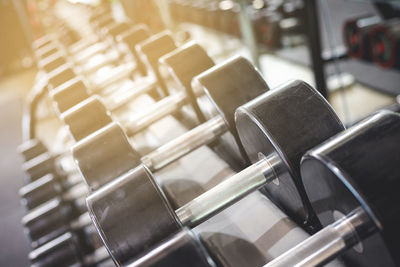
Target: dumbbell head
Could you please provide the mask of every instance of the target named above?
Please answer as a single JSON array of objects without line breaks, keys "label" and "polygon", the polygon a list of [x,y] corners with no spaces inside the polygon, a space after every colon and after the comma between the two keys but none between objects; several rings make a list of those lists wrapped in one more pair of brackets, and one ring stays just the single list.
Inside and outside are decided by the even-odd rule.
[{"label": "dumbbell head", "polygon": [[40,49],[49,45],[53,43],[54,43],[54,36],[50,35],[46,35],[34,41],[33,40],[32,47],[35,51],[36,50]]},{"label": "dumbbell head", "polygon": [[[132,147],[120,125],[116,123],[112,123],[90,135],[76,144],[73,149],[73,155],[86,184],[93,190],[103,185],[118,176],[140,164],[140,157],[136,150]],[[104,149],[108,149],[105,153]]]},{"label": "dumbbell head", "polygon": [[43,153],[48,152],[47,147],[43,144],[41,140],[37,139],[28,139],[30,140],[24,142],[20,145],[18,146],[17,151],[18,153],[22,155],[25,161],[28,161],[38,156]]},{"label": "dumbbell head", "polygon": [[43,70],[47,73],[49,73],[59,67],[65,64],[67,64],[68,60],[67,59],[61,52],[57,52],[43,59],[38,62],[38,67]]},{"label": "dumbbell head", "polygon": [[173,38],[169,31],[164,31],[154,35],[137,45],[136,49],[140,56],[142,62],[143,62],[151,69],[155,72],[155,75],[158,75],[158,61],[160,57],[176,49],[177,47]]},{"label": "dumbbell head", "polygon": [[28,257],[32,264],[32,266],[39,267],[62,266],[68,266],[78,264],[78,265],[82,264],[82,258],[81,254],[79,250],[79,241],[77,237],[71,232],[67,232],[51,241],[36,249],[30,252]]},{"label": "dumbbell head", "polygon": [[363,240],[357,245],[346,253],[346,257],[352,262],[362,265],[369,264],[373,266],[392,266],[391,259],[397,266],[400,262],[400,257],[398,252],[400,236],[400,209],[398,205],[400,198],[398,191],[400,187],[399,172],[400,155],[397,150],[400,143],[400,115],[392,112],[382,111],[368,118],[309,151],[302,159],[301,168],[301,174],[305,189],[312,205],[322,225],[327,226],[361,206],[368,215],[377,230],[372,236]]},{"label": "dumbbell head", "polygon": [[140,24],[136,26],[121,34],[117,36],[117,41],[125,44],[126,45],[133,56],[136,62],[138,69],[142,75],[146,75],[147,74],[145,65],[144,64],[141,60],[135,48],[137,44],[138,44],[149,38],[151,36],[151,32],[147,26],[143,24]]},{"label": "dumbbell head", "polygon": [[193,79],[192,86],[197,96],[198,105],[204,117],[208,120],[216,116],[221,116],[224,120],[228,128],[232,135],[226,135],[222,136],[221,141],[228,148],[235,148],[229,153],[238,155],[242,159],[241,168],[248,163],[247,156],[244,152],[237,132],[234,120],[235,116],[235,109],[269,90],[268,86],[260,74],[248,60],[242,57],[235,57],[204,72]]},{"label": "dumbbell head", "polygon": [[54,102],[55,108],[59,115],[88,98],[90,97],[89,89],[83,77],[78,76],[62,84],[50,92],[51,97]]},{"label": "dumbbell head", "polygon": [[[92,97],[84,101],[70,109],[61,116],[62,119],[68,126],[73,139],[77,141],[102,128],[112,121],[110,114],[106,109],[99,99],[95,99]],[[150,61],[147,62],[153,62],[150,64],[156,64],[159,57],[170,51],[175,45],[173,39],[169,34],[164,33],[154,38],[150,38],[142,45],[141,45],[144,57]]]},{"label": "dumbbell head", "polygon": [[[271,91],[265,93],[239,108],[236,113],[237,125],[241,140],[245,141],[244,145],[252,160],[253,147],[258,149],[257,154],[268,159],[268,170],[263,170],[261,175],[266,175],[264,171],[271,173],[277,179],[284,180],[293,175],[292,181],[296,181],[300,166],[300,156],[313,146],[342,130],[343,126],[329,105],[316,90],[301,82],[292,82]],[[116,262],[122,264],[141,253],[147,248],[166,238],[179,229],[183,223],[193,226],[201,222],[199,215],[203,220],[215,213],[216,209],[208,209],[212,213],[200,214],[194,214],[196,208],[179,212],[179,216],[172,210],[161,189],[151,172],[144,166],[140,166],[128,172],[89,195],[87,199],[88,209],[102,239]],[[202,199],[206,204],[201,204],[200,212],[207,210],[203,205],[214,205],[212,199]],[[301,186],[293,188],[292,194],[303,190]],[[296,146],[287,140],[305,142]],[[248,178],[245,173],[235,177],[243,179]],[[286,104],[293,105],[293,109],[286,111]],[[197,221],[186,220],[188,215]],[[302,203],[303,197],[295,201]],[[217,189],[218,195],[225,194]],[[282,157],[280,161],[272,157]],[[195,199],[193,206],[200,200]],[[320,127],[324,128],[319,130],[314,129]],[[294,160],[298,156],[298,163]],[[230,199],[231,195],[225,196]],[[189,207],[193,204],[188,202]],[[248,151],[246,145],[250,147]]]},{"label": "dumbbell head", "polygon": [[28,211],[47,201],[53,198],[58,196],[62,193],[63,189],[60,183],[60,180],[52,174],[46,174],[46,175],[22,187],[19,191],[19,195],[21,199],[21,203]]},{"label": "dumbbell head", "polygon": [[69,109],[65,112],[61,114],[61,118],[67,126],[70,134],[72,138],[76,141],[78,141],[86,137],[107,125],[113,121],[111,114],[107,109],[100,99],[100,97],[95,94]]},{"label": "dumbbell head", "polygon": [[70,64],[65,64],[61,66],[52,71],[48,74],[48,78],[49,90],[52,90],[59,86],[65,82],[69,81],[71,79],[75,78],[77,75],[73,68]]},{"label": "dumbbell head", "polygon": [[148,253],[141,257],[127,266],[131,267],[152,266],[182,266],[205,267],[212,267],[216,265],[195,233],[184,227],[183,229],[164,242],[151,249]]},{"label": "dumbbell head", "polygon": [[[228,129],[236,136],[237,135],[234,125],[234,112],[235,108],[266,91],[268,87],[257,70],[244,58],[236,58],[221,64],[199,76],[195,85],[197,91],[202,92],[204,98],[202,102],[204,112],[208,112],[207,119],[211,119],[216,116],[223,116]],[[131,147],[128,140],[118,124],[109,125],[106,130],[93,134],[93,138],[89,137],[76,144],[72,149],[74,157],[81,172],[86,182],[91,189],[95,189],[125,172],[135,167],[140,163],[140,159],[134,148]],[[230,137],[224,135],[225,145],[228,147],[238,147],[238,144]],[[199,54],[204,53],[202,49],[196,45],[186,47],[197,51]],[[111,142],[107,140],[113,140],[113,146],[106,146],[102,145]],[[182,76],[189,73],[180,73],[178,68],[177,75]],[[111,165],[107,163],[111,157],[114,161]],[[177,66],[179,61],[175,61],[171,66]],[[67,123],[76,123],[77,118]],[[240,153],[237,157],[241,159],[242,155]],[[166,60],[173,59],[172,55]],[[184,48],[183,52],[188,51]],[[244,91],[243,88],[249,88]]]},{"label": "dumbbell head", "polygon": [[300,81],[295,81],[285,84],[245,104],[236,111],[236,125],[242,144],[252,164],[262,157],[269,157],[279,178],[263,187],[264,189],[278,205],[295,218],[297,222],[303,223],[306,216],[304,206],[308,208],[308,203],[304,203],[305,194],[301,184],[299,164],[303,153],[344,129],[343,124],[327,101],[314,89],[304,82]]},{"label": "dumbbell head", "polygon": [[[160,65],[159,69],[161,74],[165,80],[174,81],[176,84],[169,84],[168,88],[167,88],[170,95],[176,94],[180,91],[184,91],[189,100],[189,101],[196,113],[197,117],[200,122],[204,122],[204,117],[197,103],[196,98],[191,86],[191,82],[194,77],[205,71],[215,65],[213,61],[201,46],[194,42],[190,42],[165,55],[159,59]],[[172,76],[172,80],[168,78]]]},{"label": "dumbbell head", "polygon": [[117,36],[129,30],[133,25],[132,23],[127,21],[128,22],[124,22],[116,23],[105,29],[104,30],[106,35],[108,35],[114,39],[115,41],[117,37]]},{"label": "dumbbell head", "polygon": [[37,207],[32,210],[22,218],[22,224],[24,227],[24,231],[28,239],[30,240],[32,247],[37,247],[45,243],[54,238],[62,233],[66,232],[69,228],[69,222],[71,217],[74,213],[73,207],[63,202],[61,198],[55,198]]},{"label": "dumbbell head", "polygon": [[97,9],[93,10],[92,14],[90,15],[89,22],[93,23],[94,22],[104,16],[110,14],[110,9],[102,7],[98,8],[95,8]]},{"label": "dumbbell head", "polygon": [[52,55],[60,52],[60,49],[58,45],[56,44],[52,44],[42,48],[35,51],[35,55],[38,60],[42,60]]},{"label": "dumbbell head", "polygon": [[30,160],[23,163],[22,166],[22,170],[25,172],[26,176],[26,180],[28,183],[36,180],[40,178],[49,173],[53,173],[56,174],[57,172],[55,166],[55,159],[49,152],[45,152],[34,158]]},{"label": "dumbbell head", "polygon": [[97,31],[100,33],[101,33],[101,29],[103,29],[103,28],[113,24],[115,21],[112,15],[105,15],[100,18],[92,23],[92,24],[96,30]]},{"label": "dumbbell head", "polygon": [[381,24],[376,26],[371,30],[369,38],[370,44],[370,52],[373,60],[379,67],[385,68],[400,67],[400,58],[398,50],[400,46],[400,30],[398,30],[400,23],[400,19],[393,19]]},{"label": "dumbbell head", "polygon": [[371,26],[375,25],[381,21],[377,16],[373,16],[367,15],[352,19],[346,21],[343,27],[343,36],[344,42],[347,48],[347,52],[350,57],[369,60],[370,58],[370,42],[368,36]]}]

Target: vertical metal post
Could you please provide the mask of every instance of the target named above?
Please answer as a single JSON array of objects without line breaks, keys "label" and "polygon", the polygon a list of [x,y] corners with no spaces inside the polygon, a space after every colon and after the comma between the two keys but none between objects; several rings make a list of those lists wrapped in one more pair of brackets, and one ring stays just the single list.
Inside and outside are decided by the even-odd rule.
[{"label": "vertical metal post", "polygon": [[254,29],[253,29],[251,21],[247,12],[247,4],[245,0],[240,0],[239,2],[240,6],[239,21],[241,31],[244,43],[249,49],[251,54],[252,60],[256,67],[261,71],[261,66],[259,60],[259,52],[258,47],[255,36]]},{"label": "vertical metal post", "polygon": [[329,98],[326,83],[324,65],[324,61],[322,57],[322,53],[321,44],[319,23],[318,14],[317,0],[306,0],[305,3],[306,3],[305,8],[306,8],[305,19],[307,23],[307,34],[312,66],[314,74],[317,90],[327,99]]}]

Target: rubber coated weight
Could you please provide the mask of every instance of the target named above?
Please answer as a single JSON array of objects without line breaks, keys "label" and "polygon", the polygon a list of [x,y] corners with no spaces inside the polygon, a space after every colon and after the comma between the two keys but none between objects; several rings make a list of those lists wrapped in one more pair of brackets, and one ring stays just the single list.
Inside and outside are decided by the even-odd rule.
[{"label": "rubber coated weight", "polygon": [[[202,83],[198,82],[197,89],[205,94],[205,90],[212,92],[220,90],[221,94],[215,93],[217,99],[211,107],[214,111],[218,109],[210,119],[187,133],[175,139],[142,158],[137,158],[133,159],[131,155],[138,155],[133,148],[129,146],[129,142],[118,124],[109,125],[107,131],[93,133],[95,139],[87,138],[77,143],[72,149],[73,155],[85,181],[92,190],[116,178],[114,169],[119,170],[118,175],[135,167],[143,160],[143,164],[155,171],[164,165],[165,154],[172,158],[177,154],[180,156],[173,159],[177,159],[202,145],[206,145],[210,140],[215,140],[228,131],[235,133],[235,128],[231,128],[227,123],[226,117],[230,116],[229,121],[233,121],[233,106],[226,105],[219,108],[217,104],[221,101],[217,98],[222,96],[225,91],[229,96],[226,101],[239,97],[241,98],[231,101],[238,105],[248,100],[250,96],[256,96],[268,90],[268,87],[257,70],[245,59],[238,57],[227,61],[213,68],[213,72],[206,72],[206,74],[201,76]],[[108,143],[109,138],[121,144],[112,148],[106,147],[102,144]],[[213,80],[233,80],[235,78],[236,82],[228,83],[212,83]],[[239,91],[249,85],[251,83],[251,89],[247,90],[247,94],[240,94]],[[109,157],[115,159],[119,159],[112,165],[108,164]],[[237,71],[245,73],[247,77],[236,76]],[[211,122],[211,126],[205,128],[199,131],[198,129]],[[209,92],[207,98],[209,102],[212,97]],[[190,141],[193,140],[200,143],[193,145]],[[205,134],[204,140],[208,142],[203,143],[201,136]],[[188,46],[183,50],[192,48],[192,46]],[[178,154],[181,148],[184,153]],[[220,119],[221,114],[225,117]],[[235,157],[241,158],[240,154]],[[101,149],[103,153],[97,152]],[[218,123],[213,123],[216,119]],[[113,148],[118,146],[118,150]]]},{"label": "rubber coated weight", "polygon": [[22,155],[25,161],[28,161],[38,156],[43,153],[48,152],[47,147],[43,144],[41,140],[37,139],[30,139],[18,146],[17,151],[17,152]]},{"label": "rubber coated weight", "polygon": [[[81,173],[85,178],[84,180],[89,187],[90,188],[96,188],[110,181],[110,177],[115,178],[127,171],[140,164],[140,157],[136,151],[132,148],[121,127],[116,124],[111,124],[98,131],[93,133],[76,144],[73,149],[73,155]],[[107,153],[104,152],[104,148],[107,148]],[[89,142],[85,140],[91,140]]]},{"label": "rubber coated weight", "polygon": [[[266,184],[264,189],[274,202],[291,216],[298,224],[309,227],[308,231],[313,232],[317,226],[314,216],[311,211],[307,215],[307,211],[310,207],[301,182],[299,165],[301,156],[307,151],[345,128],[338,117],[327,101],[314,89],[304,82],[294,81],[282,85],[270,92],[249,102],[238,109],[235,116],[237,129],[244,148],[252,163],[256,162],[263,156],[269,157],[279,178],[276,182]],[[305,222],[306,218],[312,221]]]},{"label": "rubber coated weight", "polygon": [[[146,167],[141,166],[120,177],[90,194],[87,199],[88,209],[101,237],[113,258],[117,264],[123,264],[136,257],[147,248],[169,237],[174,229],[182,225],[193,227],[206,220],[223,209],[264,185],[277,179],[286,178],[288,170],[299,172],[300,158],[295,166],[284,166],[287,171],[282,173],[282,165],[273,157],[277,154],[284,155],[301,155],[311,148],[313,144],[323,142],[321,135],[331,133],[325,139],[341,131],[343,127],[326,100],[321,97],[316,90],[301,82],[295,81],[261,95],[238,109],[236,113],[237,122],[240,138],[247,141],[253,140],[254,144],[246,143],[252,147],[258,147],[260,154],[264,154],[260,160],[239,173],[225,180],[215,187],[171,213],[171,208],[154,178]],[[290,110],[287,120],[279,120],[277,115],[283,108],[274,101],[279,103],[286,99],[294,102],[296,109]],[[269,146],[264,132],[281,133],[289,129],[285,138],[277,139],[280,143],[275,142],[275,147]],[[306,136],[308,144],[303,144],[296,146],[290,146],[287,142],[290,133],[295,140],[300,134]],[[275,115],[271,122],[258,117],[261,110]],[[250,129],[243,126],[252,127],[252,139],[243,139],[242,134],[248,134]],[[324,125],[324,131],[313,129],[317,125]],[[142,190],[142,186],[147,185],[145,195]],[[309,108],[310,104],[315,105],[315,109]],[[305,191],[303,187],[293,189]],[[305,110],[299,113],[299,108]],[[257,117],[258,124],[254,122]]]},{"label": "rubber coated weight", "polygon": [[[64,83],[56,88],[50,92],[51,96],[54,101],[54,105],[57,112],[61,114],[74,106],[79,103],[90,97],[89,91],[87,86],[84,80],[80,77],[76,77]],[[65,89],[68,88],[68,90]]]},{"label": "rubber coated weight", "polygon": [[400,115],[384,111],[368,118],[308,152],[302,159],[301,172],[304,185],[309,199],[323,226],[327,226],[360,206],[368,213],[377,230],[374,234],[364,240],[353,249],[349,250],[344,256],[351,261],[362,266],[388,266],[399,265],[400,259],[398,251],[400,236],[400,208],[394,203],[400,203],[400,197],[397,190],[400,188],[399,169],[400,155],[397,150],[400,143]]}]

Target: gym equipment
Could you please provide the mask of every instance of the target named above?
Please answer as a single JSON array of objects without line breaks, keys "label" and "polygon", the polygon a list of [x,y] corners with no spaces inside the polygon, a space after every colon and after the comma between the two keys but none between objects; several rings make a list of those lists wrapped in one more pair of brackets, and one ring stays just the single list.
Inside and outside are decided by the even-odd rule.
[{"label": "gym equipment", "polygon": [[[98,132],[94,140],[84,142],[73,148],[73,154],[79,165],[80,171],[85,177],[85,182],[93,190],[140,164],[140,160],[153,170],[158,169],[190,152],[202,145],[208,144],[226,132],[238,139],[233,123],[235,107],[252,99],[269,89],[260,75],[246,59],[238,57],[213,68],[206,72],[198,79],[198,83],[209,96],[203,96],[207,98],[213,96],[213,104],[209,100],[203,99],[204,104],[208,101],[208,105],[218,105],[218,111],[214,107],[214,112],[209,115],[213,118],[185,134],[177,138],[144,157],[140,158],[137,153],[129,144],[123,131],[118,124],[111,124]],[[51,228],[47,224],[51,219],[44,220],[44,215],[41,215],[42,227],[41,233]],[[240,83],[232,79],[238,73],[248,73],[245,77],[240,77]],[[47,195],[56,188],[45,183],[49,189]],[[39,216],[30,215],[31,221],[38,220]],[[249,86],[251,90],[243,91],[243,86]],[[63,196],[68,202],[70,193]],[[31,191],[30,198],[32,203],[34,198]],[[198,45],[189,47],[198,49]],[[54,217],[61,219],[62,215]],[[35,232],[40,232],[36,226]],[[99,168],[92,168],[98,164]],[[26,225],[29,232],[30,225]],[[51,194],[56,195],[57,191]],[[226,98],[227,94],[231,98]]]},{"label": "gym equipment", "polygon": [[369,33],[373,26],[378,25],[382,20],[377,16],[366,15],[353,19],[347,20],[343,27],[343,39],[346,46],[348,55],[353,58],[371,61],[370,46]]},{"label": "gym equipment", "polygon": [[[213,61],[201,47],[195,43],[189,43],[174,51],[160,58],[161,63],[169,71],[164,74],[164,81],[171,83],[168,87],[168,92],[169,96],[152,105],[149,109],[125,122],[121,122],[126,126],[127,134],[131,136],[143,130],[153,123],[179,110],[185,105],[190,104],[197,116],[197,121],[204,121],[203,116],[197,104],[194,93],[189,83],[193,77],[208,69],[214,65]],[[78,104],[61,115],[62,119],[67,126],[74,140],[78,141],[92,133],[100,129],[113,121],[108,110],[101,103],[99,99],[91,98],[82,103]],[[142,45],[146,55],[154,55],[146,45]]]},{"label": "gym equipment", "polygon": [[57,197],[36,207],[23,216],[21,222],[24,228],[24,232],[30,242],[31,247],[35,248],[46,243],[69,230],[79,230],[91,224],[91,220],[87,213],[83,213],[86,209],[84,196],[73,200],[74,201],[67,202],[60,197]]},{"label": "gym equipment", "polygon": [[379,24],[371,29],[369,39],[371,44],[370,51],[372,55],[372,60],[379,66],[383,68],[396,68],[400,69],[400,56],[399,52],[400,44],[400,19],[392,19]]},{"label": "gym equipment", "polygon": [[[319,266],[346,252],[345,257],[355,264],[362,266],[399,266],[400,258],[398,251],[400,212],[398,205],[400,198],[398,191],[400,187],[399,168],[400,115],[385,110],[368,118],[309,151],[302,159],[301,168],[302,179],[308,196],[324,228],[312,236],[272,261],[265,266]],[[321,201],[325,201],[325,206],[318,205]]]},{"label": "gym equipment", "polygon": [[[40,267],[63,266],[91,266],[103,263],[110,259],[108,252],[104,247],[99,244],[95,244],[98,246],[93,246],[93,243],[85,244],[89,241],[82,240],[82,237],[72,232],[67,232],[40,247],[37,248],[30,252],[28,257],[32,264],[31,266]],[[92,240],[96,239],[96,233],[90,233]],[[96,243],[102,243],[99,239]]]},{"label": "gym equipment", "polygon": [[[282,184],[290,194],[290,199],[295,203],[302,203],[306,209],[302,215],[302,221],[313,218],[300,181],[300,157],[309,149],[344,129],[342,124],[326,100],[314,89],[303,82],[293,81],[261,95],[236,110],[235,117],[238,132],[246,151],[253,163],[252,165],[189,202],[175,211],[170,206],[159,185],[149,169],[142,165],[124,174],[93,192],[87,198],[87,206],[98,232],[117,265],[125,264],[159,242],[176,232],[183,226],[193,227],[201,223],[220,211],[268,183]],[[257,149],[258,158],[253,156]],[[93,168],[101,167],[93,165]]]},{"label": "gym equipment", "polygon": [[[157,170],[176,160],[197,148],[210,143],[228,132],[229,136],[225,137],[227,146],[234,147],[238,158],[245,157],[236,133],[234,123],[234,112],[237,107],[268,90],[268,87],[256,69],[245,58],[237,57],[218,65],[200,74],[193,83],[200,108],[208,120],[188,132],[141,158],[136,151],[130,144],[124,132],[117,123],[112,123],[96,132],[74,145],[72,149],[73,156],[79,170],[90,189],[94,190],[109,182],[120,175],[142,163],[153,171]],[[194,49],[198,52],[205,53],[198,45],[192,45],[180,51],[189,51]],[[163,59],[166,61],[178,54],[173,54],[169,57]],[[182,59],[187,59],[186,53],[182,53]],[[184,66],[178,64],[175,66],[182,66],[185,71],[189,70]],[[243,166],[248,162],[244,161]],[[247,75],[238,75],[243,73]]]},{"label": "gym equipment", "polygon": [[[62,69],[66,72],[72,81],[69,81],[53,94],[53,98],[57,101],[56,109],[60,110],[75,104],[77,100],[79,100],[87,95],[87,92],[80,81],[71,77],[74,72],[69,68],[61,67],[57,70]],[[27,181],[33,181],[41,177],[55,168],[54,163],[56,158],[60,157],[63,153],[53,156],[49,153],[45,153],[24,163],[22,168],[27,174]],[[156,54],[163,55],[172,50],[176,47],[172,38],[169,34],[164,32],[154,36],[146,41],[143,45],[147,48],[145,54],[152,58],[145,62],[152,62],[159,58],[154,55]],[[100,123],[109,120],[110,117],[108,116],[104,106],[99,102],[95,100],[95,104],[88,107],[94,107],[94,113],[89,113],[101,118],[91,117],[87,118],[87,125],[84,125],[84,128],[94,123],[95,127],[99,122],[101,126],[106,125]],[[152,82],[141,84],[137,91],[131,90],[124,93],[124,99],[113,103],[115,108],[118,108],[127,103],[128,100],[137,95],[145,92],[152,88]],[[80,106],[86,107],[87,102],[92,103],[93,98],[89,98],[68,111],[63,113],[61,117],[64,121],[73,123],[78,112],[74,112],[74,110],[81,111]],[[80,126],[83,119],[79,117],[83,115],[79,112],[78,121],[73,125]],[[60,83],[61,77],[60,79],[56,78],[57,82],[50,82],[53,83]],[[85,129],[85,131],[91,132],[93,125],[92,128]],[[99,116],[103,114],[106,114],[104,119]],[[68,86],[68,90],[63,90],[64,86]],[[96,113],[103,110],[103,112],[99,114]],[[154,73],[159,71],[154,69]],[[67,95],[72,97],[64,97]]]}]

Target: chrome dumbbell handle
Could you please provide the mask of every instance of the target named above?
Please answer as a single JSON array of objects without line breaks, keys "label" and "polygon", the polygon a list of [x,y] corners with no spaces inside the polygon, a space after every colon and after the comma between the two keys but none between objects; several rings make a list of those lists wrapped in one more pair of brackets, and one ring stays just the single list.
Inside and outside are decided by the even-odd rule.
[{"label": "chrome dumbbell handle", "polygon": [[371,220],[366,213],[363,208],[359,207],[350,214],[325,227],[317,233],[268,263],[265,267],[301,266],[320,266],[330,261],[338,256],[347,249],[359,243],[362,238],[363,233],[372,232],[367,230],[373,229]]}]

